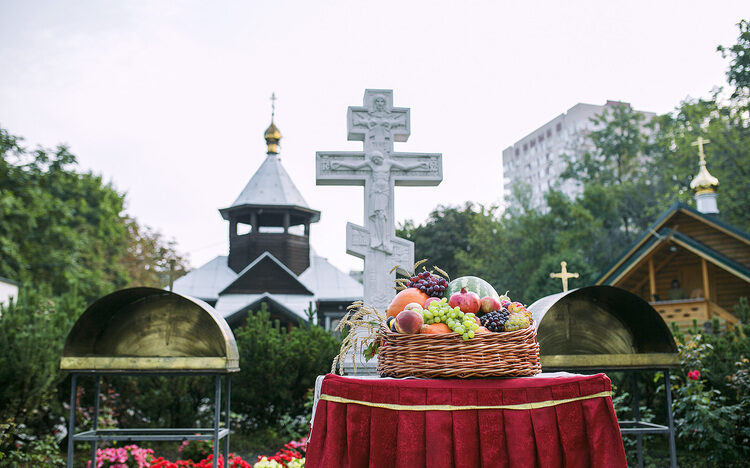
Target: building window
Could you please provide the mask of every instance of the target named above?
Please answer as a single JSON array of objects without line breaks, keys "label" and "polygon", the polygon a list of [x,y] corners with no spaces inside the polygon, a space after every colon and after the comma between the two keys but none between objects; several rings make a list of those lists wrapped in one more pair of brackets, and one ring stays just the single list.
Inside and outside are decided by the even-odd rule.
[{"label": "building window", "polygon": [[523,151],[526,152],[527,150],[527,144],[524,144],[523,147]]},{"label": "building window", "polygon": [[534,148],[532,147],[534,147],[536,143],[535,140],[531,140],[530,145],[530,147]]},{"label": "building window", "polygon": [[517,147],[515,150],[515,155],[517,156],[519,155],[520,151]]},{"label": "building window", "polygon": [[253,231],[252,230],[252,225],[239,222],[238,222],[236,226],[236,235],[241,236],[239,235],[244,235],[248,234]]},{"label": "building window", "polygon": [[561,123],[557,123],[556,126],[556,132],[561,132],[562,128],[562,127]]},{"label": "building window", "polygon": [[538,136],[538,140],[541,144],[542,141],[544,141],[544,135],[542,134]]},{"label": "building window", "polygon": [[547,129],[546,134],[546,135],[548,138],[551,137],[551,129]]},{"label": "building window", "polygon": [[258,230],[259,233],[275,234],[280,233],[284,233],[284,227],[280,226],[260,226]]}]

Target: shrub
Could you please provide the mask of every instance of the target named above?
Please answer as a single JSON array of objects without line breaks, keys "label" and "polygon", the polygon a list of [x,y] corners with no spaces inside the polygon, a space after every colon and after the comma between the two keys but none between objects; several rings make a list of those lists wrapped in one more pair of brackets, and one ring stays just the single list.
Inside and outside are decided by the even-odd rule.
[{"label": "shrub", "polygon": [[201,426],[211,423],[213,414],[214,377],[200,376],[146,376],[128,377],[120,376],[109,379],[109,384],[119,392],[119,422],[122,427],[188,427]]},{"label": "shrub", "polygon": [[75,294],[59,297],[54,300],[46,299],[43,294],[27,286],[22,286],[17,302],[0,308],[0,398],[0,420],[5,428],[0,439],[0,453],[12,454],[7,458],[15,460],[9,466],[23,466],[28,461],[33,466],[40,459],[57,450],[54,439],[46,437],[51,434],[62,434],[65,430],[64,412],[61,402],[67,399],[59,392],[65,377],[59,370],[59,363],[65,338],[76,310],[80,310],[82,304]]},{"label": "shrub", "polygon": [[185,440],[180,446],[178,450],[181,459],[186,460],[201,460],[205,458],[213,452],[213,443],[209,440]]},{"label": "shrub", "polygon": [[12,418],[19,423],[27,423],[33,413],[54,401],[56,386],[64,378],[59,370],[59,362],[65,337],[69,328],[70,321],[66,313],[60,310],[59,303],[48,299],[43,299],[41,295],[25,287],[21,291],[18,301],[6,307],[0,307],[0,383],[0,415],[1,419]]},{"label": "shrub", "polygon": [[264,425],[278,425],[284,414],[293,419],[305,414],[306,394],[314,385],[317,376],[328,371],[334,356],[338,354],[340,342],[328,332],[318,326],[305,324],[287,330],[279,325],[278,321],[272,322],[264,305],[258,313],[250,312],[245,326],[234,331],[239,351],[241,372],[233,379],[232,400],[235,411],[243,415],[242,423],[246,429],[255,429]]},{"label": "shrub", "polygon": [[[734,339],[733,335],[707,336],[696,334],[678,345],[681,359],[681,375],[676,375],[672,389],[674,397],[673,405],[677,442],[680,447],[689,451],[691,457],[701,461],[694,466],[741,466],[750,454],[750,427],[747,418],[750,401],[748,397],[748,366],[745,358],[739,358],[734,367],[738,370],[732,375],[722,374],[724,360],[735,358],[731,352],[747,347],[747,339]],[[690,466],[690,461],[686,460],[681,465]],[[723,352],[717,356],[717,349]],[[731,392],[726,389],[736,390]]]}]

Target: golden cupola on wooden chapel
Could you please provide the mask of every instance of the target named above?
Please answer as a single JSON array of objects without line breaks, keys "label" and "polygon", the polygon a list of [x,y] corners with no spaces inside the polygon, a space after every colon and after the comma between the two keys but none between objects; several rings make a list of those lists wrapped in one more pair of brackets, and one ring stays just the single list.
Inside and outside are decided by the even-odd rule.
[{"label": "golden cupola on wooden chapel", "polygon": [[750,297],[750,235],[721,220],[717,198],[718,179],[710,174],[707,168],[704,145],[710,142],[700,137],[692,144],[698,147],[700,161],[698,173],[689,185],[695,194],[696,208],[677,201],[651,225],[642,235],[598,280],[596,284],[620,287],[644,298],[656,309],[668,325],[674,322],[682,328],[691,327],[696,320],[699,327],[718,318],[721,327],[732,326],[738,322],[734,309],[741,297]]}]

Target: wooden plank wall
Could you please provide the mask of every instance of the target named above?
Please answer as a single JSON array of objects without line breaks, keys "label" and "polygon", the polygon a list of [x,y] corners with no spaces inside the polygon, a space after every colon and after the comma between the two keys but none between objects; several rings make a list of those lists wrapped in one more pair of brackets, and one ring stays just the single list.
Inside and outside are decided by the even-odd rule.
[{"label": "wooden plank wall", "polygon": [[750,244],[739,240],[735,237],[696,219],[691,216],[680,213],[667,223],[668,227],[672,228],[677,227],[677,231],[687,235],[729,258],[742,264],[750,268]]},{"label": "wooden plank wall", "polygon": [[734,314],[734,305],[738,303],[739,298],[743,296],[750,298],[750,283],[747,282],[713,265],[709,265],[709,275],[712,291],[712,300],[730,313]]}]

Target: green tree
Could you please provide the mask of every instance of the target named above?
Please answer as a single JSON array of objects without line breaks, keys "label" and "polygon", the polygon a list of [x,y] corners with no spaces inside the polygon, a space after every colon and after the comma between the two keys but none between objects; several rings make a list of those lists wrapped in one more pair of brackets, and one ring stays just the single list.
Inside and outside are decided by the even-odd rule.
[{"label": "green tree", "polygon": [[729,69],[727,71],[727,79],[730,85],[735,86],[735,89],[732,95],[733,98],[745,100],[746,105],[750,92],[750,21],[742,19],[737,25],[739,29],[739,35],[736,44],[730,47],[718,46],[717,49],[721,53],[723,57],[730,59]]},{"label": "green tree", "polygon": [[726,221],[746,231],[750,230],[750,218],[747,214],[750,201],[750,134],[747,116],[736,107],[734,100],[723,104],[717,91],[710,100],[687,100],[673,113],[658,117],[656,123],[658,127],[650,153],[653,159],[652,170],[658,177],[655,186],[661,193],[659,200],[676,199],[693,204],[693,194],[689,187],[691,181],[698,172],[698,155],[696,147],[690,145],[700,136],[711,140],[705,149],[708,170],[719,180],[718,201],[720,216]]},{"label": "green tree", "polygon": [[83,306],[82,298],[67,295],[53,300],[29,288],[21,288],[17,301],[5,307],[0,306],[0,379],[3,383],[0,387],[0,421],[13,421],[17,424],[48,430],[51,423],[46,416],[61,409],[56,392],[64,376],[58,369],[65,337],[73,321],[73,314]]},{"label": "green tree", "polygon": [[[134,283],[160,287],[169,284],[169,271],[175,278],[184,267],[184,258],[175,251],[173,243],[165,241],[159,233],[138,224],[123,213],[124,196],[96,175],[78,170],[75,157],[63,145],[53,150],[41,148],[29,150],[22,146],[22,139],[0,128],[0,275],[21,282],[19,300],[0,312],[0,420],[9,422],[17,429],[7,443],[12,447],[22,432],[31,437],[48,434],[63,414],[60,402],[67,401],[67,388],[58,369],[64,341],[71,326],[89,303],[108,293]],[[197,393],[184,385],[171,388],[168,404],[146,408],[155,411],[140,418],[154,421],[164,417],[159,411],[189,416],[182,408],[188,404],[187,397]],[[140,391],[123,396],[126,401],[164,403],[165,388],[141,387]]]},{"label": "green tree", "polygon": [[39,288],[49,286],[51,295],[56,296],[74,290],[88,302],[112,291],[132,284],[165,287],[187,270],[186,257],[176,251],[175,241],[167,240],[157,231],[124,214],[124,196],[92,172],[78,172],[75,156],[63,145],[53,150],[41,148],[31,151],[21,145],[22,139],[0,129],[0,275]]},{"label": "green tree", "polygon": [[[415,256],[417,260],[425,258],[429,260],[427,267],[435,265],[447,272],[454,278],[468,273],[461,269],[456,259],[457,253],[466,250],[468,246],[468,235],[476,216],[480,214],[472,203],[466,203],[463,207],[457,206],[446,206],[440,205],[432,211],[424,225],[415,226],[412,220],[408,220],[397,229],[397,236],[408,239],[415,243]],[[411,264],[405,267],[411,268]]]},{"label": "green tree", "polygon": [[647,147],[648,137],[643,114],[634,110],[628,104],[619,104],[604,110],[602,114],[591,119],[596,129],[588,135],[594,147],[589,151],[585,151],[580,160],[573,161],[564,173],[563,178],[575,180],[583,186],[583,195],[581,200],[588,210],[597,206],[588,202],[585,198],[594,199],[598,203],[605,202],[613,231],[622,231],[619,237],[627,243],[646,226],[655,214],[648,208],[653,206],[654,188],[654,177],[649,166],[650,158],[643,152]]},{"label": "green tree", "polygon": [[296,417],[304,412],[305,396],[308,390],[314,387],[316,377],[329,371],[333,359],[339,352],[340,342],[330,333],[318,326],[305,324],[289,329],[280,327],[279,321],[271,321],[264,304],[258,313],[250,312],[245,326],[235,330],[235,336],[240,356],[241,369],[238,377],[232,380],[233,408],[244,416],[243,425],[252,430],[262,426],[277,426],[284,416]]},{"label": "green tree", "polygon": [[127,283],[127,277],[113,260],[121,256],[127,248],[127,233],[119,217],[123,207],[123,196],[92,173],[75,172],[76,159],[63,145],[54,150],[38,149],[30,152],[20,145],[21,139],[0,128],[0,275],[37,287],[49,286],[51,294],[58,295],[74,290],[88,301]]},{"label": "green tree", "polygon": [[147,226],[141,225],[133,218],[125,215],[123,222],[127,231],[127,249],[124,255],[120,258],[119,263],[128,275],[130,284],[140,286],[147,286],[161,288],[169,287],[173,281],[182,276],[188,271],[187,257],[177,252],[175,240],[166,240],[161,233]]}]

